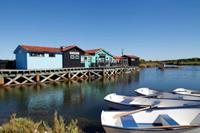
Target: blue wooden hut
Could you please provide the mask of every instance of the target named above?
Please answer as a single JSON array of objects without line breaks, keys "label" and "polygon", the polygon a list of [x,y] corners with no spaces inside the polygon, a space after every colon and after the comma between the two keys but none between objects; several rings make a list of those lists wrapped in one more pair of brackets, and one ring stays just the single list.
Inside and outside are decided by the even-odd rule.
[{"label": "blue wooden hut", "polygon": [[15,49],[14,53],[16,56],[16,69],[58,69],[63,67],[63,65],[62,52],[60,48],[45,47],[37,46],[24,45],[20,45]]}]

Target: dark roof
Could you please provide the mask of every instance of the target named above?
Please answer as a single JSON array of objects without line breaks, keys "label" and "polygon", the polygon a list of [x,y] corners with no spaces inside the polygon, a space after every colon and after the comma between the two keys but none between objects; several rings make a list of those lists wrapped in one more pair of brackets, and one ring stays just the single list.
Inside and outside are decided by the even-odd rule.
[{"label": "dark roof", "polygon": [[134,55],[123,55],[123,57],[134,58],[135,59],[136,58],[140,58]]},{"label": "dark roof", "polygon": [[57,53],[61,52],[61,49],[59,48],[48,47],[38,46],[22,45],[19,45],[19,46],[27,51],[32,52],[44,52],[53,53]]},{"label": "dark roof", "polygon": [[85,53],[85,51],[77,46],[75,45],[71,45],[69,46],[64,47],[60,48],[63,50],[61,50],[62,52],[67,51],[73,48],[76,48]]}]

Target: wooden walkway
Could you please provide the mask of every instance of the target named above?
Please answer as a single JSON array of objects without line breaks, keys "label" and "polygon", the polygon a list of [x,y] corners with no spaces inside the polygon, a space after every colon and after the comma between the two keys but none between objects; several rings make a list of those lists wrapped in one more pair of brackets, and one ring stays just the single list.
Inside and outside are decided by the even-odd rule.
[{"label": "wooden walkway", "polygon": [[138,70],[138,68],[136,67],[102,67],[100,68],[66,68],[62,69],[42,70],[0,70],[0,85],[3,86],[15,85],[34,84],[39,83],[52,82],[70,80],[79,80],[94,79],[106,77],[111,77],[117,75],[124,74],[122,73],[132,72]]}]

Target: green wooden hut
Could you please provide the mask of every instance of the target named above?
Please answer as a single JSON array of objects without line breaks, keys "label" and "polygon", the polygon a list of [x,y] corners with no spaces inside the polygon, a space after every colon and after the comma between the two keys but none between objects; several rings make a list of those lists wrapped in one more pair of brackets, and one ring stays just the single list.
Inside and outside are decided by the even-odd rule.
[{"label": "green wooden hut", "polygon": [[84,58],[85,63],[85,67],[87,68],[92,67],[108,67],[112,65],[113,61],[113,56],[108,52],[101,48],[97,49],[85,50],[86,54]]}]

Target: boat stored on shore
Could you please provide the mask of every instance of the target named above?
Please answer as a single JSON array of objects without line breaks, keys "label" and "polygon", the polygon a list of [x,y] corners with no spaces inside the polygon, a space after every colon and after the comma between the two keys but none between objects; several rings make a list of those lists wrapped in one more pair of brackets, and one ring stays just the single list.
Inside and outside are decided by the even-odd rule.
[{"label": "boat stored on shore", "polygon": [[198,108],[183,108],[181,109],[162,109],[146,110],[134,113],[127,111],[102,111],[101,116],[101,122],[103,127],[107,133],[155,133],[159,132],[166,133],[199,133],[200,131],[200,109]]}]

